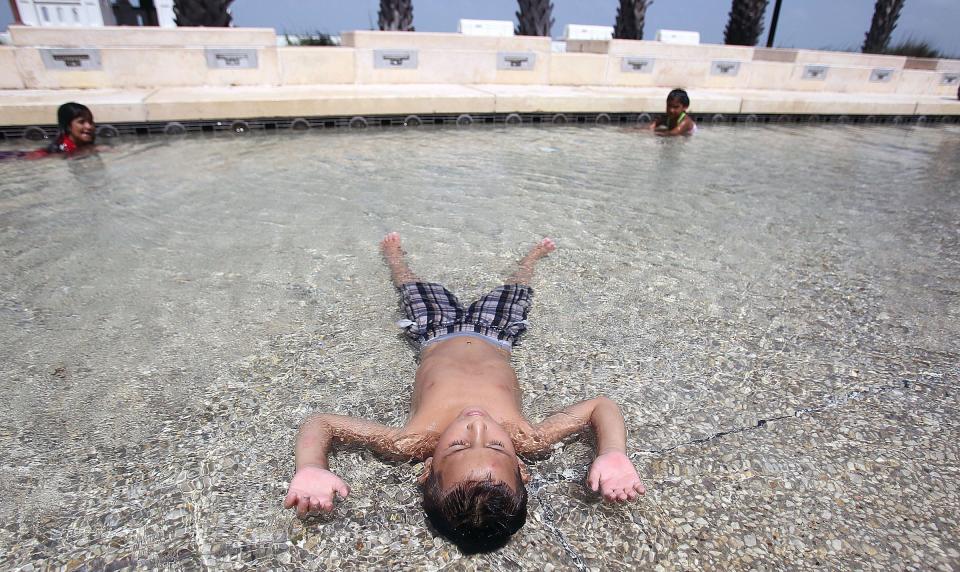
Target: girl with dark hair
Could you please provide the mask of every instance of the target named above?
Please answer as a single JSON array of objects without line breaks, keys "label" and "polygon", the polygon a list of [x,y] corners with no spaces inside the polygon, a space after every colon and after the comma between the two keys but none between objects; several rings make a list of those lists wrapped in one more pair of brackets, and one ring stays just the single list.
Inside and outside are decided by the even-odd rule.
[{"label": "girl with dark hair", "polygon": [[49,154],[63,153],[70,155],[83,148],[93,147],[95,142],[95,125],[92,112],[84,105],[74,102],[69,102],[60,106],[57,113],[58,123],[60,134],[54,142],[46,148]]},{"label": "girl with dark hair", "polygon": [[11,158],[37,159],[57,155],[71,156],[81,153],[95,151],[95,138],[96,128],[92,113],[88,107],[75,102],[68,102],[58,107],[57,116],[59,131],[57,138],[44,148],[29,152],[18,151],[0,154],[0,159]]},{"label": "girl with dark hair", "polygon": [[84,105],[74,102],[69,102],[60,106],[57,113],[58,124],[60,132],[56,140],[44,149],[46,155],[62,153],[69,156],[81,150],[94,148],[95,139],[95,125],[92,112]]}]

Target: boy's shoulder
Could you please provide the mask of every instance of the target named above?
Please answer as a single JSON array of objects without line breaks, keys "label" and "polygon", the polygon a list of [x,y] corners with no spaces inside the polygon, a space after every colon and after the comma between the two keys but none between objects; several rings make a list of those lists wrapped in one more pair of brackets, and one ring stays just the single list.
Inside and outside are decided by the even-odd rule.
[{"label": "boy's shoulder", "polygon": [[390,448],[400,457],[423,460],[430,456],[434,450],[439,437],[439,433],[432,431],[415,428],[404,427],[399,429],[389,437],[392,445]]}]

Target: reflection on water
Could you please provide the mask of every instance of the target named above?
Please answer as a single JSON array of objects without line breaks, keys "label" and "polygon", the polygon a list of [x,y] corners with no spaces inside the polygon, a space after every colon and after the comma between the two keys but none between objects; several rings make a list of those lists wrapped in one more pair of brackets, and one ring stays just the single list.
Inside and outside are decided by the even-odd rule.
[{"label": "reflection on water", "polygon": [[[538,418],[570,401],[605,393],[623,404],[633,451],[655,451],[821,403],[839,392],[915,379],[956,384],[960,220],[958,128],[823,127],[708,128],[691,139],[660,140],[641,130],[610,128],[491,129],[342,132],[134,141],[81,161],[0,162],[0,387],[8,412],[0,421],[0,509],[4,567],[25,563],[168,567],[233,562],[254,566],[440,566],[459,556],[425,530],[413,481],[418,468],[347,451],[333,461],[356,491],[333,521],[303,525],[278,508],[292,465],[294,428],[309,411],[325,410],[401,423],[416,363],[394,325],[398,307],[375,244],[390,229],[403,234],[413,270],[470,298],[493,286],[528,244],[545,235],[556,238],[561,249],[539,269],[531,328],[514,357],[531,415]],[[599,507],[578,483],[590,458],[587,444],[575,443],[534,466],[535,517],[513,545],[488,560],[491,566],[629,567],[656,562],[679,570],[697,562],[738,568],[736,543],[723,544],[733,520],[780,526],[765,512],[788,483],[793,489],[781,514],[801,519],[800,506],[825,496],[816,472],[854,455],[902,406],[894,401],[862,406],[886,421],[840,412],[819,418],[822,435],[786,430],[761,441],[636,456],[653,491],[638,509]],[[698,480],[724,481],[728,467],[748,467],[777,462],[778,485],[733,497]],[[683,560],[694,535],[675,520],[690,510],[708,510],[701,543],[715,543],[716,555]],[[931,403],[916,396],[912,409],[931,420],[956,414],[956,397]],[[922,472],[906,452],[885,451],[900,463],[904,481]],[[910,503],[937,513],[941,498],[904,493]],[[774,568],[805,554],[756,556]],[[943,448],[922,433],[912,438],[919,450]],[[852,554],[822,557],[837,566],[859,561]],[[943,562],[935,548],[919,546],[927,562]],[[854,493],[873,500],[868,486],[853,481]],[[896,521],[879,499],[870,510]],[[838,523],[857,514],[834,507]],[[702,476],[671,489],[693,470]],[[857,437],[837,437],[857,423]],[[880,532],[872,547],[889,546]]]}]

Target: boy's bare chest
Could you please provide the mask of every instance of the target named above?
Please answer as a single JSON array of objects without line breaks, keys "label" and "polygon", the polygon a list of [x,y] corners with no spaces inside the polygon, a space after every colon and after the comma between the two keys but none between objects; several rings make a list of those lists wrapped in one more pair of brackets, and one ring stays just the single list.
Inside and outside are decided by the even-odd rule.
[{"label": "boy's bare chest", "polygon": [[520,410],[520,390],[516,375],[507,358],[494,351],[475,354],[468,352],[451,351],[444,354],[433,354],[423,360],[416,377],[408,425],[418,425],[427,430],[444,427],[464,409],[473,406],[480,406],[495,418],[510,421],[519,421],[524,418]]}]

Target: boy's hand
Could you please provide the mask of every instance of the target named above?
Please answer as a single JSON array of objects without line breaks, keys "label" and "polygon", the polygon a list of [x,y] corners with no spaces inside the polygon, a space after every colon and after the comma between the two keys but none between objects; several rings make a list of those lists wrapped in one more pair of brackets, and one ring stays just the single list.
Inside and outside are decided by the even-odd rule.
[{"label": "boy's hand", "polygon": [[588,474],[588,483],[593,491],[599,491],[607,501],[614,502],[632,500],[645,493],[645,489],[632,463],[624,453],[618,451],[614,451],[597,456],[592,464]]},{"label": "boy's hand", "polygon": [[290,484],[284,503],[284,508],[291,508],[296,507],[297,514],[302,517],[309,512],[323,511],[328,512],[333,511],[333,502],[335,493],[345,500],[351,490],[338,476],[328,470],[313,466],[304,466],[297,471]]}]

